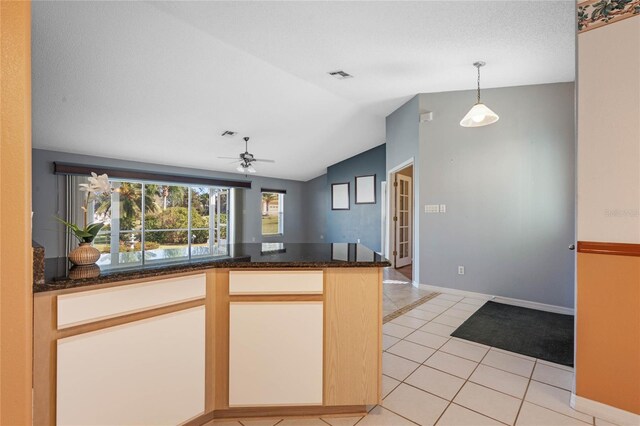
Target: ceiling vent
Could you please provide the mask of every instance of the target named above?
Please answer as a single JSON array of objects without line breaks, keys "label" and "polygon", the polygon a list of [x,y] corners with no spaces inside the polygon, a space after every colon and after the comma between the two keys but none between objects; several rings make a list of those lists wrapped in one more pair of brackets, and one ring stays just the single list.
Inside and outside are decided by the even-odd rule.
[{"label": "ceiling vent", "polygon": [[341,70],[336,70],[338,71],[329,72],[328,74],[338,79],[343,79],[352,78],[353,76]]},{"label": "ceiling vent", "polygon": [[234,131],[225,130],[221,135],[221,136],[226,137],[232,137],[236,135],[238,133]]}]

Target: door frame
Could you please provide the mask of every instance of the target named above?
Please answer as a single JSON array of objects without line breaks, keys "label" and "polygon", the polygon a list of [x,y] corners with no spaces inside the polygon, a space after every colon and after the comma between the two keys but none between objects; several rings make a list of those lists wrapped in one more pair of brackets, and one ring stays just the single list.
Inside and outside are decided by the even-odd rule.
[{"label": "door frame", "polygon": [[[398,247],[401,241],[397,234],[399,228],[401,224],[400,215],[398,211],[402,212],[398,205],[401,194],[397,189],[401,186],[401,182],[407,182],[409,186],[408,189],[408,205],[406,210],[408,214],[408,226],[411,234],[407,236],[409,245],[409,254],[403,258],[400,258],[402,266],[398,266],[398,255],[394,255],[394,261],[395,267],[404,267],[410,264],[413,265],[413,218],[414,214],[413,207],[414,200],[413,181],[413,173],[409,176],[399,173],[394,173],[394,193],[395,201],[394,205],[395,209],[395,213],[394,218],[397,218],[392,225],[395,239],[396,250],[400,251]],[[395,185],[396,181],[399,185]]]},{"label": "door frame", "polygon": [[417,247],[416,243],[418,230],[417,211],[416,193],[415,189],[416,171],[414,156],[393,167],[387,171],[387,195],[386,202],[387,208],[385,221],[386,239],[386,244],[384,248],[384,255],[391,263],[395,269],[395,261],[394,257],[390,255],[393,251],[393,246],[395,242],[395,227],[390,223],[393,216],[393,209],[395,205],[391,203],[395,196],[395,189],[393,184],[395,175],[397,172],[409,166],[413,166],[412,186],[412,194],[413,198],[412,203],[413,208],[412,217],[412,280],[412,284],[416,287],[418,283],[416,279],[418,269],[416,260],[419,260]]}]

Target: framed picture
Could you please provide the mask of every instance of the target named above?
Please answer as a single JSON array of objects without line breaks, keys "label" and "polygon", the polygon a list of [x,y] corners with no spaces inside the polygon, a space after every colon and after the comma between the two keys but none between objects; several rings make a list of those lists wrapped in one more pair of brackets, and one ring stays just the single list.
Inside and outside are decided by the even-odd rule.
[{"label": "framed picture", "polygon": [[350,183],[336,183],[332,185],[331,199],[332,205],[332,210],[350,210],[350,202],[349,198],[350,188]]},{"label": "framed picture", "polygon": [[358,176],[355,177],[355,198],[356,196],[355,204],[376,204],[376,175]]}]

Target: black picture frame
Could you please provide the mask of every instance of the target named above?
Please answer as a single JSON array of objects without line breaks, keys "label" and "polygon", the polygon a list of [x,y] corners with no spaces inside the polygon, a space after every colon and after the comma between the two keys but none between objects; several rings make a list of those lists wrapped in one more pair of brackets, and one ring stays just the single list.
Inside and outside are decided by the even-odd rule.
[{"label": "black picture frame", "polygon": [[[335,183],[331,185],[331,210],[350,210],[350,182],[344,182],[342,183]],[[346,196],[346,202],[344,198],[342,198]],[[340,196],[340,199],[335,199]],[[346,188],[346,194],[345,191],[345,186]],[[339,191],[339,193],[336,192]]]},{"label": "black picture frame", "polygon": [[[376,187],[376,173],[371,175],[364,175],[355,177],[355,204],[377,204]],[[363,195],[365,201],[359,201],[359,192],[361,195],[364,191],[366,195]],[[358,192],[359,186],[362,187],[366,184],[372,186],[369,188],[363,188]],[[366,178],[366,182],[358,182],[360,181],[364,181]],[[371,184],[368,183],[372,180]]]}]

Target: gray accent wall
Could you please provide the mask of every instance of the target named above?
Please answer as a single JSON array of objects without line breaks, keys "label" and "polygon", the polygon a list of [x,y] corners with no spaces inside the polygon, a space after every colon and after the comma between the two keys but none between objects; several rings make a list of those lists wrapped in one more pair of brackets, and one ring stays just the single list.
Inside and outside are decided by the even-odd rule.
[{"label": "gray accent wall", "polygon": [[[53,174],[53,161],[110,167],[128,168],[137,170],[233,179],[246,179],[243,175],[238,174],[153,164],[74,154],[53,151],[34,149],[32,155],[32,177],[33,239],[45,247],[45,254],[47,258],[63,256],[65,249],[64,227],[55,220],[54,216],[64,217],[66,209],[66,190],[64,177]],[[234,231],[237,242],[257,242],[268,241],[305,242],[307,235],[306,230],[303,198],[305,183],[298,181],[251,176],[247,179],[252,180],[252,189],[237,189],[234,206],[236,210]],[[265,237],[261,235],[261,187],[272,189],[283,189],[287,191],[284,202],[284,236]]]},{"label": "gray accent wall", "polygon": [[[381,182],[386,180],[386,148],[384,144],[343,161],[328,167],[326,178],[326,199],[321,201],[326,202],[326,242],[338,243],[343,242],[355,242],[359,239],[361,243],[375,251],[381,251],[382,218],[381,201]],[[355,204],[355,177],[376,174],[376,204]],[[350,210],[331,210],[331,185],[335,183],[346,183],[350,183]]]},{"label": "gray accent wall", "polygon": [[[568,307],[574,307],[574,252],[567,249],[575,240],[575,162],[574,83],[559,83],[483,90],[482,100],[501,117],[496,124],[479,128],[462,128],[458,123],[475,101],[475,91],[420,94],[420,111],[434,111],[433,121],[420,124],[420,170],[418,204],[446,204],[446,214],[421,214],[419,233],[420,265],[420,283]],[[458,275],[458,265],[465,266],[465,275]],[[394,152],[388,139],[388,152]]]},{"label": "gray accent wall", "polygon": [[313,243],[329,242],[327,239],[327,214],[330,207],[329,194],[327,187],[327,173],[306,182],[305,184],[303,197],[306,228],[306,241]]},{"label": "gray accent wall", "polygon": [[[413,160],[413,179],[414,203],[413,225],[414,235],[412,243],[413,249],[412,276],[414,283],[420,283],[420,259],[419,231],[420,227],[420,203],[418,199],[420,186],[420,158],[421,152],[419,119],[420,121],[420,95],[416,95],[391,114],[386,117],[386,148],[387,152],[386,169],[387,174],[409,160]],[[392,247],[386,251],[387,257],[391,258]]]},{"label": "gray accent wall", "polygon": [[386,118],[386,167],[387,171],[392,169],[412,158],[418,159],[419,153],[419,106],[420,96],[416,95],[388,116]]}]

